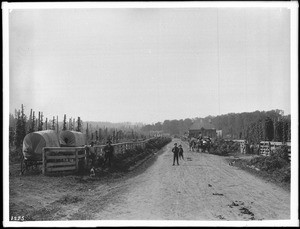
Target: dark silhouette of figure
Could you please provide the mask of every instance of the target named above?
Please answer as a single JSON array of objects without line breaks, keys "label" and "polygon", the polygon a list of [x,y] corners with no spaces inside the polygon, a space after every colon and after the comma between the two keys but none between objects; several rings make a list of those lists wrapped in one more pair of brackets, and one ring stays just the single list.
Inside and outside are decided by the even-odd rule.
[{"label": "dark silhouette of figure", "polygon": [[184,160],[183,151],[182,145],[179,145],[179,159],[183,158],[182,159]]},{"label": "dark silhouette of figure", "polygon": [[106,163],[108,160],[108,166],[111,167],[112,157],[113,159],[114,148],[111,144],[111,143],[110,139],[108,142],[107,140],[107,144],[103,149],[103,150],[105,154],[104,167]]},{"label": "dark silhouette of figure", "polygon": [[96,159],[96,155],[94,146],[94,142],[91,142],[91,144],[89,148],[88,146],[89,151],[89,155],[91,162],[92,167],[95,167]]},{"label": "dark silhouette of figure", "polygon": [[175,143],[173,149],[172,148],[173,156],[173,167],[175,164],[175,159],[177,161],[177,165],[179,165],[178,159],[179,153],[179,148],[177,147],[177,143]]}]

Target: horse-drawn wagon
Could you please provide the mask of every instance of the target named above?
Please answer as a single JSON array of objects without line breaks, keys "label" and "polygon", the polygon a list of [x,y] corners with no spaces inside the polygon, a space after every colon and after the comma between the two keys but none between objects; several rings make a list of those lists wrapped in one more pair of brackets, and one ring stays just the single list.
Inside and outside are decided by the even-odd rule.
[{"label": "horse-drawn wagon", "polygon": [[212,143],[211,139],[209,137],[197,138],[197,139],[192,137],[189,141],[189,143],[190,151],[203,152],[209,152],[211,147]]},{"label": "horse-drawn wagon", "polygon": [[84,166],[86,155],[86,138],[84,134],[80,132],[72,131],[62,131],[58,134],[55,130],[45,130],[43,131],[38,131],[30,133],[26,135],[23,141],[22,157],[21,162],[21,174],[30,169],[37,169],[39,165],[43,165],[43,171],[50,172],[56,171],[57,172],[63,172],[65,168],[65,170],[71,170],[71,168],[76,167],[77,170],[79,165]]},{"label": "horse-drawn wagon", "polygon": [[64,130],[66,131],[61,131],[59,136],[59,140],[60,144],[63,148],[64,146],[68,147],[75,147],[82,146],[86,145],[86,138],[84,134],[80,132],[74,131]]},{"label": "horse-drawn wagon", "polygon": [[42,158],[43,148],[46,147],[58,147],[60,146],[58,137],[56,132],[52,130],[45,130],[43,131],[39,131],[30,133],[26,135],[23,141],[22,155],[21,162],[21,174],[22,174],[31,167],[36,167],[41,164],[42,164]]}]

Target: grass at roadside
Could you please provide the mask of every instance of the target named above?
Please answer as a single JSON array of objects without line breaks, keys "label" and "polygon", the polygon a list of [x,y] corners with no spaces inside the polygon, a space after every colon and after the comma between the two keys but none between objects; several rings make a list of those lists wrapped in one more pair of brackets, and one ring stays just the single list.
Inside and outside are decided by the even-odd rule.
[{"label": "grass at roadside", "polygon": [[210,150],[210,154],[213,154],[221,156],[227,156],[231,153],[233,152],[237,152],[239,149],[240,148],[239,143],[231,141],[226,142],[224,139],[217,139],[212,145]]},{"label": "grass at roadside", "polygon": [[213,145],[210,153],[221,156],[225,156],[228,161],[229,165],[235,166],[247,171],[266,180],[267,181],[275,183],[280,186],[288,190],[290,189],[291,169],[289,157],[288,146],[283,145],[275,150],[268,156],[249,154],[247,155],[238,153],[239,151],[239,143],[231,141],[225,141],[219,138]]},{"label": "grass at roadside", "polygon": [[164,146],[170,142],[171,142],[171,138],[154,138],[156,139],[152,139],[147,142],[144,149],[140,147],[136,147],[136,148],[132,150],[128,150],[123,154],[119,154],[114,157],[113,162],[113,166],[115,171],[124,171],[122,172],[128,171],[130,167],[134,165],[138,162],[152,155],[159,150]]},{"label": "grass at roadside", "polygon": [[251,173],[269,182],[271,182],[289,191],[290,189],[290,185],[291,171],[290,162],[287,156],[287,149],[283,147],[279,148],[269,156],[255,155],[240,155],[241,157],[235,155],[235,157],[231,157],[227,158],[230,165],[238,167]]},{"label": "grass at roadside", "polygon": [[[88,196],[93,196],[99,187],[104,186],[103,193],[105,197],[106,189],[110,189],[113,183],[122,181],[125,177],[138,175],[154,162],[156,157],[152,155],[156,153],[172,140],[169,137],[164,139],[155,139],[147,144],[145,149],[138,148],[128,151],[124,154],[116,155],[112,169],[97,172],[95,177],[90,177],[89,174],[80,175],[52,176],[44,176],[38,171],[29,171],[20,177],[19,172],[19,163],[12,163],[10,166],[10,176],[9,189],[10,193],[9,208],[9,214],[10,218],[16,216],[24,216],[23,220],[28,221],[33,221],[54,220],[73,216],[76,219],[89,219],[90,215],[76,215],[76,209],[83,206],[87,206],[89,200]],[[106,198],[99,199],[95,196],[95,200],[100,202],[101,206],[106,203]],[[113,189],[106,193],[112,193],[109,195],[114,195]],[[132,170],[129,168],[135,168]]]}]

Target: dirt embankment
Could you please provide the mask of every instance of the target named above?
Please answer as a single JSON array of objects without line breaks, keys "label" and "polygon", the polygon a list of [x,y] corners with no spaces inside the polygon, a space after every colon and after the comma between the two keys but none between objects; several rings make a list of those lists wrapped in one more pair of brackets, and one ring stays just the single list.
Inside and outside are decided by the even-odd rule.
[{"label": "dirt embankment", "polygon": [[150,158],[136,169],[126,174],[122,173],[107,174],[106,176],[93,178],[72,176],[60,177],[47,177],[40,175],[30,175],[20,176],[14,173],[10,177],[10,215],[23,215],[28,220],[114,220],[118,219],[127,220],[131,219],[138,220],[260,220],[290,219],[290,193],[280,187],[259,178],[235,166],[230,166],[224,158],[215,155],[193,152],[189,152],[186,143],[176,140],[183,145],[185,160],[180,160],[180,165],[172,166],[173,156],[171,151],[174,141],[163,148],[161,152]]},{"label": "dirt embankment", "polygon": [[291,188],[290,180],[286,181],[284,181],[282,177],[284,177],[283,174],[282,170],[276,170],[272,172],[270,172],[263,170],[257,166],[253,165],[252,165],[251,161],[255,158],[259,156],[255,155],[244,155],[236,154],[231,156],[225,157],[225,158],[229,165],[239,168],[250,173],[254,176],[255,176],[259,179],[263,179],[264,181],[273,183],[277,186],[279,186],[289,192],[290,192]]}]

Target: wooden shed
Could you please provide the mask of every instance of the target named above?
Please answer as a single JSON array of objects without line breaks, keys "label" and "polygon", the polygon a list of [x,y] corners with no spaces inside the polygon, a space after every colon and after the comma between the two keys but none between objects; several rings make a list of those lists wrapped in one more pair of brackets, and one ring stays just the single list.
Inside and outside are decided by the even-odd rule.
[{"label": "wooden shed", "polygon": [[217,134],[216,129],[211,123],[205,123],[200,120],[201,121],[194,122],[190,128],[189,131],[189,137],[195,137],[195,138],[199,137],[200,133],[201,134],[203,138],[204,137],[216,138]]}]

